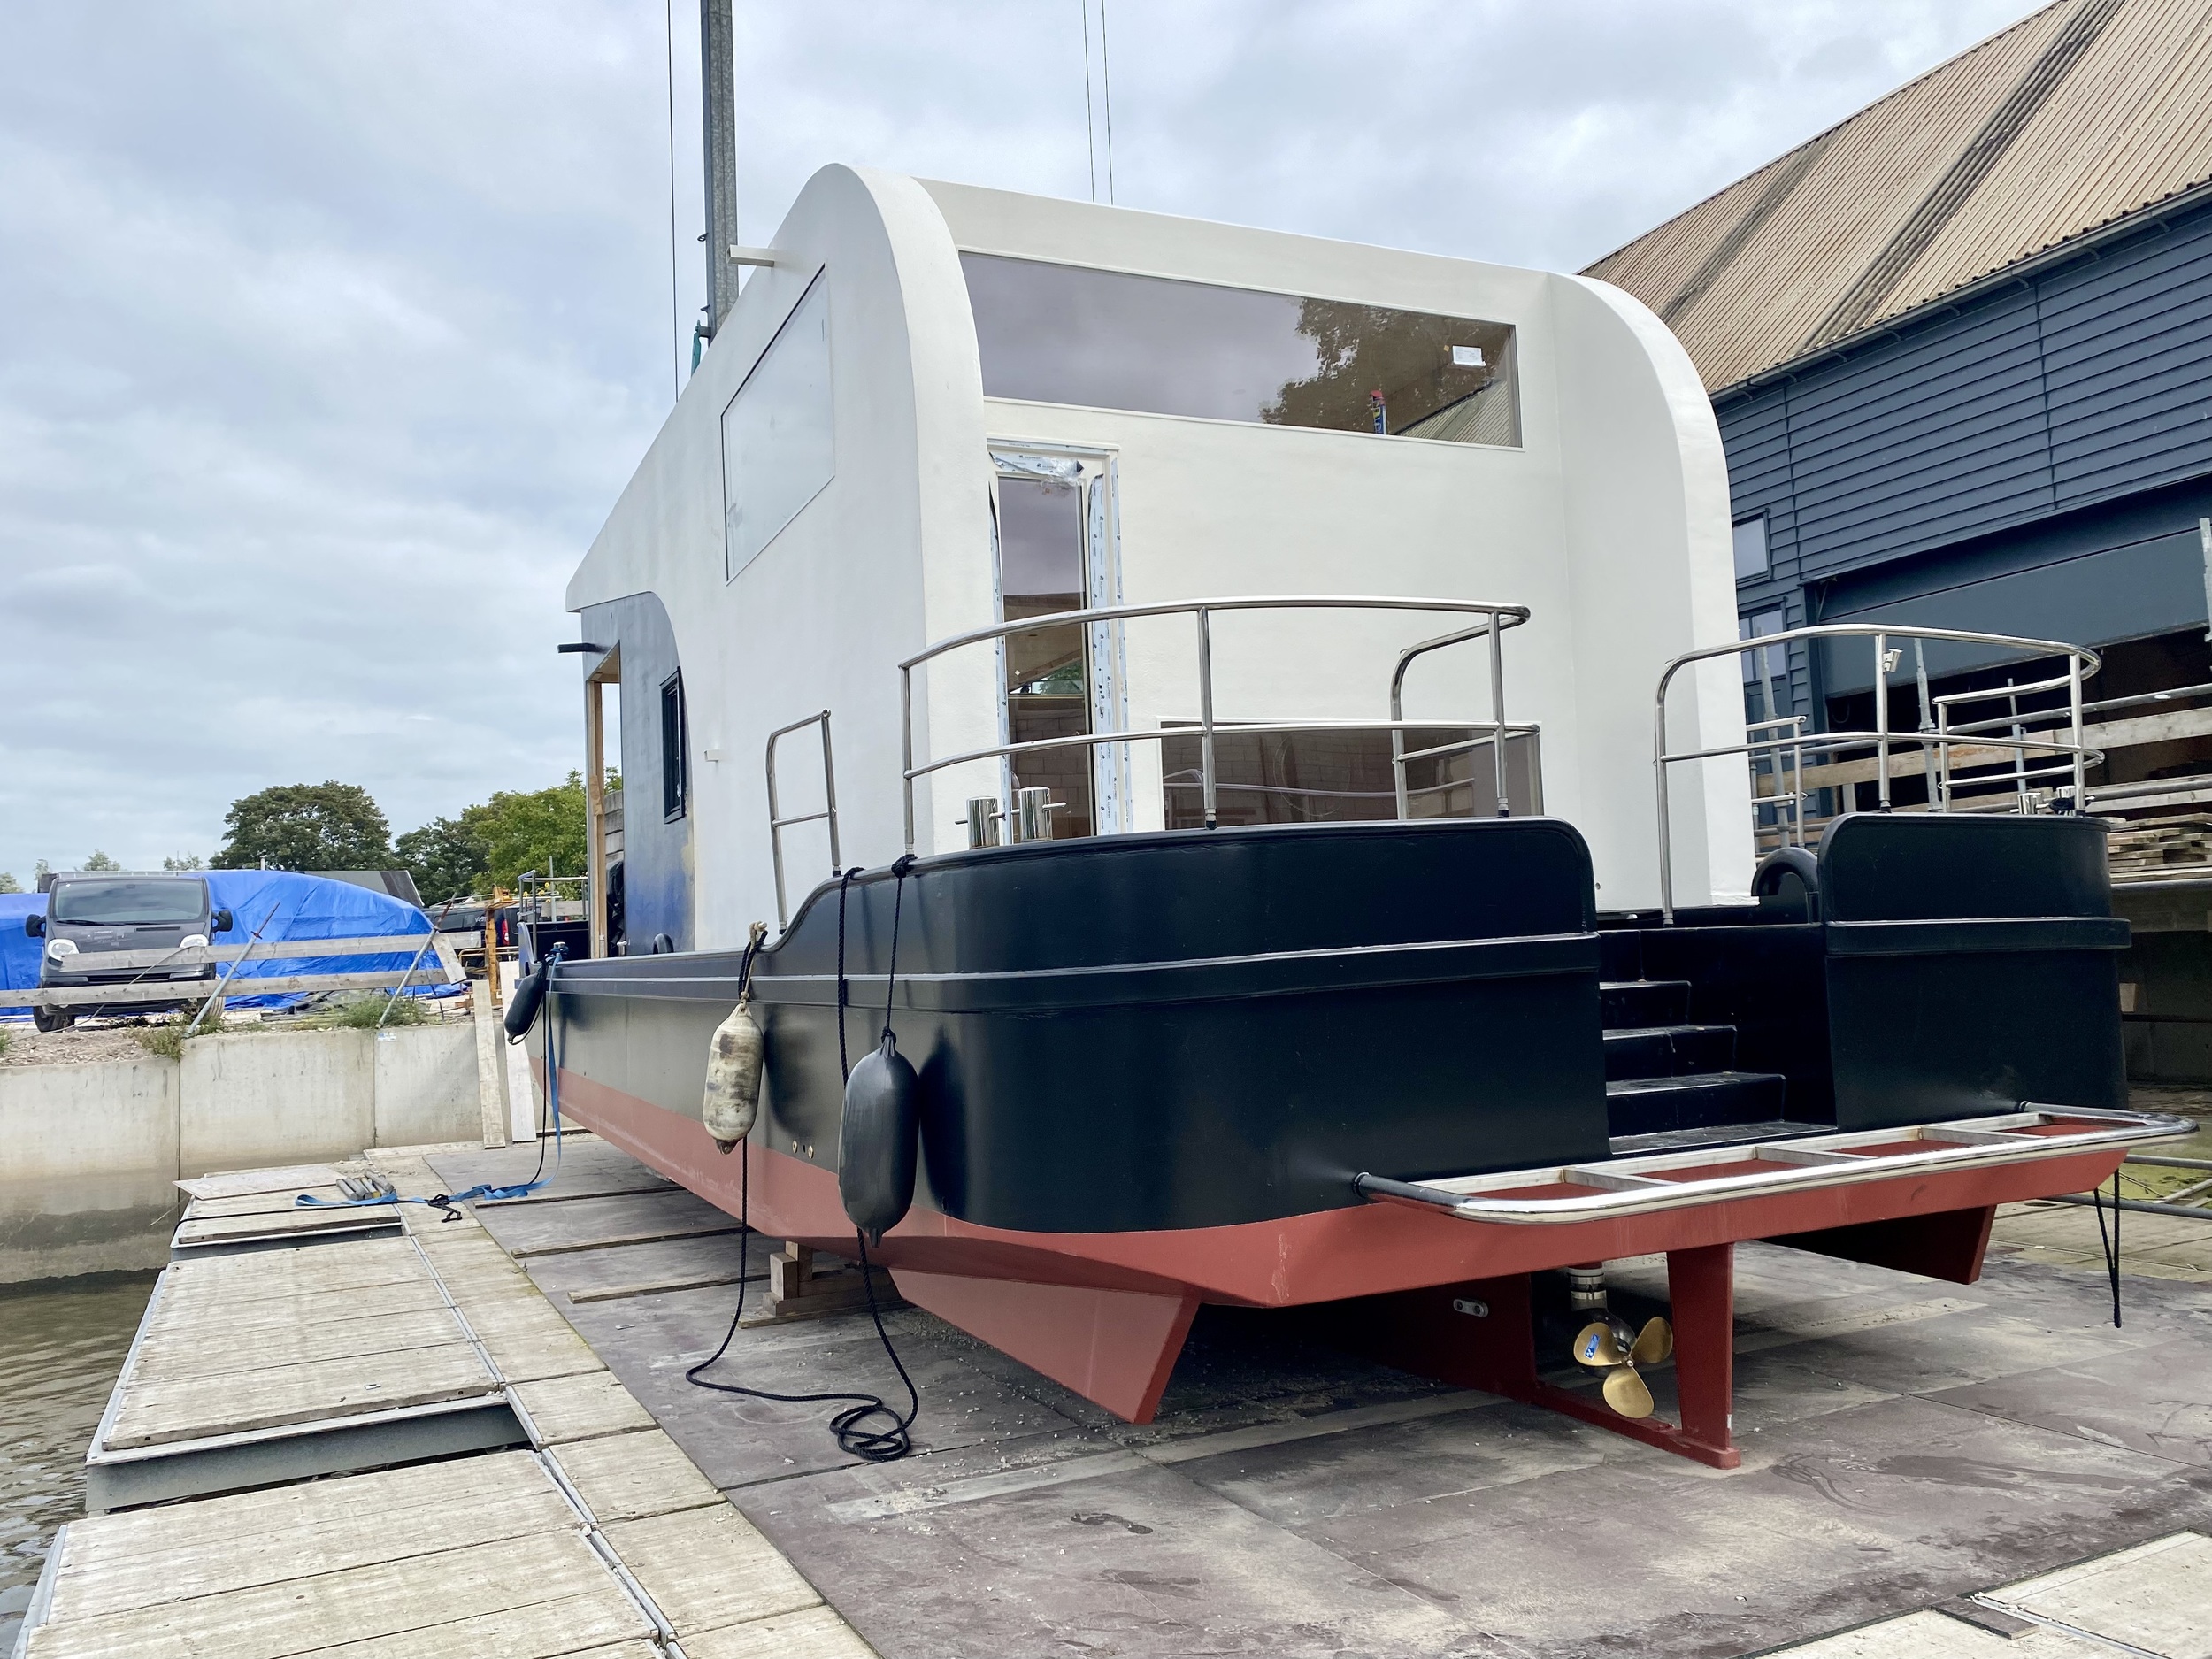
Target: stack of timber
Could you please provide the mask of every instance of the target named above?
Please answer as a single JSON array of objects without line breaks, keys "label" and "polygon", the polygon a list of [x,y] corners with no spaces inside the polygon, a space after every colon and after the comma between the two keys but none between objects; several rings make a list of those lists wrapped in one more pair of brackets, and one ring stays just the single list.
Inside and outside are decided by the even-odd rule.
[{"label": "stack of timber", "polygon": [[[410,1659],[480,1652],[516,1659],[869,1659],[872,1650],[696,1468],[471,1215],[408,1204],[380,1236],[345,1230],[211,1239],[209,1224],[280,1213],[251,1206],[273,1187],[330,1192],[339,1170],[308,1165],[270,1181],[219,1177],[188,1214],[88,1456],[91,1514],[61,1530],[27,1614],[19,1659],[138,1658]],[[372,1155],[373,1171],[417,1199],[444,1190],[420,1157]]]},{"label": "stack of timber", "polygon": [[2113,821],[2108,844],[2111,874],[2118,881],[2176,878],[2201,872],[2212,864],[2212,817],[2185,816],[2144,821]]}]

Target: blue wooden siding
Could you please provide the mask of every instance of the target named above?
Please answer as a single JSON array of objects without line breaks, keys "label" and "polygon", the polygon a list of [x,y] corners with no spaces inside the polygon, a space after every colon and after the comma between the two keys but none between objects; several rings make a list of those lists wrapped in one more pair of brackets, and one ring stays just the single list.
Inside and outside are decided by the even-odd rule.
[{"label": "blue wooden siding", "polygon": [[[2165,488],[2212,474],[2212,207],[2165,219],[2148,213],[2124,236],[1716,402],[1729,461],[1734,517],[1767,516],[1768,572],[1739,584],[1742,615],[1783,609],[1789,626],[1809,622],[1823,594],[1865,588],[1877,569],[1909,571],[1900,593],[1925,593],[2015,571],[2050,553],[2034,527],[2063,514],[2083,551],[2181,527],[2199,493]],[[2162,491],[2154,526],[2132,511],[2127,534],[2099,541],[2099,513],[2146,491]],[[1799,653],[1792,660],[1793,695],[1811,701],[1809,665]]]}]

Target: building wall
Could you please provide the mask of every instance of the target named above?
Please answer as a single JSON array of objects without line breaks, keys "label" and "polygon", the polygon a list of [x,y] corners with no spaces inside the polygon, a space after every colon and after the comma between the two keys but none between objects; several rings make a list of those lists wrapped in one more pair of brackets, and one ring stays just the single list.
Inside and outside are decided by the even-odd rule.
[{"label": "building wall", "polygon": [[[1783,610],[1786,626],[1870,614],[1965,626],[1977,614],[2031,632],[2098,644],[2182,626],[2206,618],[2197,521],[2212,505],[2193,481],[2212,476],[2212,207],[2165,217],[2153,214],[2093,248],[1714,401],[1728,454],[1733,516],[1767,515],[1769,573],[1738,585],[1741,615]],[[1799,707],[1812,698],[1814,666],[1801,650],[1790,666]],[[2033,573],[2005,593],[1971,587]],[[2131,548],[2126,559],[2096,557]]]}]

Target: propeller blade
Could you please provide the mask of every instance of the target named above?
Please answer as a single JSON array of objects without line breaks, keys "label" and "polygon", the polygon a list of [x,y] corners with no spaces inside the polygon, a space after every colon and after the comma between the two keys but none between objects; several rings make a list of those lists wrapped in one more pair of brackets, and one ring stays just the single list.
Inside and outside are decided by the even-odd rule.
[{"label": "propeller blade", "polygon": [[1651,1416],[1655,1409],[1655,1401],[1648,1388],[1632,1368],[1624,1365],[1608,1372],[1602,1385],[1602,1393],[1608,1405],[1618,1414],[1627,1418],[1639,1419]]},{"label": "propeller blade", "polygon": [[1647,1322],[1629,1350],[1629,1358],[1638,1365],[1656,1365],[1670,1357],[1673,1350],[1673,1337],[1670,1323],[1663,1318],[1655,1317]]},{"label": "propeller blade", "polygon": [[1607,1369],[1622,1365],[1624,1356],[1616,1334],[1606,1321],[1596,1321],[1587,1325],[1578,1334],[1573,1345],[1573,1356],[1580,1364],[1595,1369]]}]

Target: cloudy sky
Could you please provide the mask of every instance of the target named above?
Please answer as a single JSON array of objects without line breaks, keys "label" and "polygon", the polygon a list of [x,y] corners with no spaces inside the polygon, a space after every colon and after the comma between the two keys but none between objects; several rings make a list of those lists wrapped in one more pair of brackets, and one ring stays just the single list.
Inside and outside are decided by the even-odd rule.
[{"label": "cloudy sky", "polygon": [[[218,847],[228,802],[264,785],[337,778],[368,787],[400,832],[503,788],[540,787],[578,764],[581,738],[562,585],[672,401],[674,358],[702,296],[696,0],[673,0],[676,286],[672,326],[669,48],[663,0],[16,0],[0,12],[0,872],[76,866],[96,847],[137,868]],[[1108,0],[1116,196],[1134,206],[1525,265],[1577,268],[2032,8],[2024,0]],[[746,240],[765,242],[805,177],[834,160],[1041,193],[1088,196],[1083,0],[737,0],[740,187]]]}]

